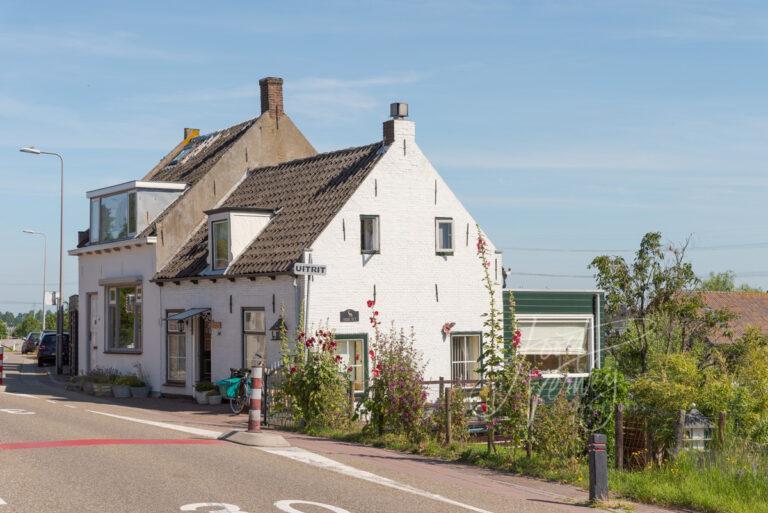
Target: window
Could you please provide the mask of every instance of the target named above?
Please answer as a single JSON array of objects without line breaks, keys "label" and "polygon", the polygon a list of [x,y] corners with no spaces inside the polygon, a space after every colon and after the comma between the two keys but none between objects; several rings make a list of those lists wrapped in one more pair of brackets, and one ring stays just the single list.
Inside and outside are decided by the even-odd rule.
[{"label": "window", "polygon": [[[183,330],[183,321],[166,321],[166,342],[167,368],[166,381],[169,383],[186,383],[187,372],[186,367],[186,339]],[[166,318],[182,311],[183,310],[166,310]]]},{"label": "window", "polygon": [[136,192],[129,192],[92,199],[90,216],[91,228],[90,232],[92,241],[97,242],[105,242],[127,238],[136,235]]},{"label": "window", "polygon": [[589,373],[588,354],[592,332],[592,317],[534,317],[526,318],[518,315],[518,327],[522,335],[522,339],[518,352],[526,356],[532,367],[546,373]]},{"label": "window", "polygon": [[481,353],[481,338],[480,334],[455,334],[451,336],[452,380],[472,381],[476,381],[480,379],[479,364]]},{"label": "window", "polygon": [[436,236],[436,252],[442,254],[449,253],[453,253],[454,248],[453,239],[453,220],[449,218],[436,218],[435,222]]},{"label": "window", "polygon": [[213,246],[213,269],[216,270],[225,269],[229,262],[229,220],[223,220],[212,222],[211,226]]},{"label": "window", "polygon": [[108,306],[107,349],[110,351],[141,352],[142,306],[142,286],[119,286],[107,287]]},{"label": "window", "polygon": [[343,373],[346,373],[348,368],[352,367],[351,377],[353,385],[354,392],[362,392],[365,388],[365,359],[367,355],[365,347],[365,340],[362,338],[354,338],[346,339],[337,337],[335,341],[337,342],[336,353],[342,357],[340,364],[340,368]]},{"label": "window", "polygon": [[266,361],[266,342],[265,313],[264,308],[244,308],[242,313],[243,337],[243,365],[249,367],[257,363],[257,358]]},{"label": "window", "polygon": [[379,216],[365,215],[361,215],[361,253],[368,254],[372,254],[379,253],[380,249],[379,224]]}]

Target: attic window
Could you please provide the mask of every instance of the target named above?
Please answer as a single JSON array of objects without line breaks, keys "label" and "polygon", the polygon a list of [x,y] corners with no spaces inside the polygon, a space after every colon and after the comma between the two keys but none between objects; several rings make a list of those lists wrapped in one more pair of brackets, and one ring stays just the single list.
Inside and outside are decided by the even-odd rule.
[{"label": "attic window", "polygon": [[379,216],[371,215],[361,215],[361,253],[366,254],[374,254],[379,253],[380,249],[379,228]]},{"label": "attic window", "polygon": [[212,261],[214,270],[226,269],[229,263],[230,231],[229,220],[222,220],[220,221],[215,221],[211,223],[211,234],[213,259]]},{"label": "attic window", "polygon": [[453,220],[450,218],[435,218],[436,242],[436,253],[441,254],[452,254],[454,250],[453,237]]}]

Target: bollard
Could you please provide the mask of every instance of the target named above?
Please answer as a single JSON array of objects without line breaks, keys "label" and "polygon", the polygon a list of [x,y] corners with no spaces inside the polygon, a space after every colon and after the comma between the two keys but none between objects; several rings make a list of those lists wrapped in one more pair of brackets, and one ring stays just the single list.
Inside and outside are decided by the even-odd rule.
[{"label": "bollard", "polygon": [[252,381],[251,386],[250,405],[248,425],[247,431],[250,433],[256,433],[261,432],[261,409],[262,387],[262,373],[263,371],[261,366],[253,366],[251,372]]},{"label": "bollard", "polygon": [[4,348],[5,347],[0,344],[0,390],[4,390],[5,386],[5,382],[4,359]]},{"label": "bollard", "polygon": [[608,471],[606,445],[606,435],[602,434],[591,434],[589,438],[589,498],[590,502],[600,501],[608,499]]}]

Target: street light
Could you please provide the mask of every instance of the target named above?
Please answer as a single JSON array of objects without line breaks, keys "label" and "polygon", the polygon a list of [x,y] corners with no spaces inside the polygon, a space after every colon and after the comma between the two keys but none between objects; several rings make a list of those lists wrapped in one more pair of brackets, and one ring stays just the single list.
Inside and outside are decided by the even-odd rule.
[{"label": "street light", "polygon": [[64,251],[63,242],[64,220],[64,163],[63,158],[59,153],[43,151],[32,146],[20,148],[20,152],[37,155],[48,155],[57,157],[60,161],[60,238],[59,261],[59,281],[58,292],[56,300],[57,320],[57,337],[56,368],[57,374],[62,374],[63,327],[63,312],[62,307],[63,285],[63,261]]},{"label": "street light", "polygon": [[46,271],[47,263],[46,265],[47,251],[47,238],[45,234],[41,232],[34,231],[29,229],[23,229],[22,232],[26,234],[42,236],[44,241],[43,262],[43,289],[42,312],[42,330],[44,333],[46,326]]}]

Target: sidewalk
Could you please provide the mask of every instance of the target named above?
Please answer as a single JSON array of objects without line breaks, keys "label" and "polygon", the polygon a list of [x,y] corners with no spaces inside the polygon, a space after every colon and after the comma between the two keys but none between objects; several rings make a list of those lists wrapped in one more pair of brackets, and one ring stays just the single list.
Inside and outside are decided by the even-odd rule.
[{"label": "sidewalk", "polygon": [[[587,504],[587,491],[574,486],[549,482],[447,461],[433,459],[406,453],[314,437],[292,432],[280,431],[281,435],[293,446],[313,452],[347,465],[419,487],[434,490],[437,485],[444,491],[463,489],[468,494],[486,493],[514,500],[523,500],[541,504],[541,511],[548,511],[547,504]],[[94,397],[81,392],[63,391],[66,378],[49,374],[51,386],[56,386],[61,394],[71,399],[101,404],[104,411],[143,419],[225,432],[247,428],[247,414],[232,415],[227,404],[212,406],[199,405],[191,399],[175,398],[118,399]],[[639,513],[668,513],[673,510],[652,506],[632,503],[632,511]]]}]

